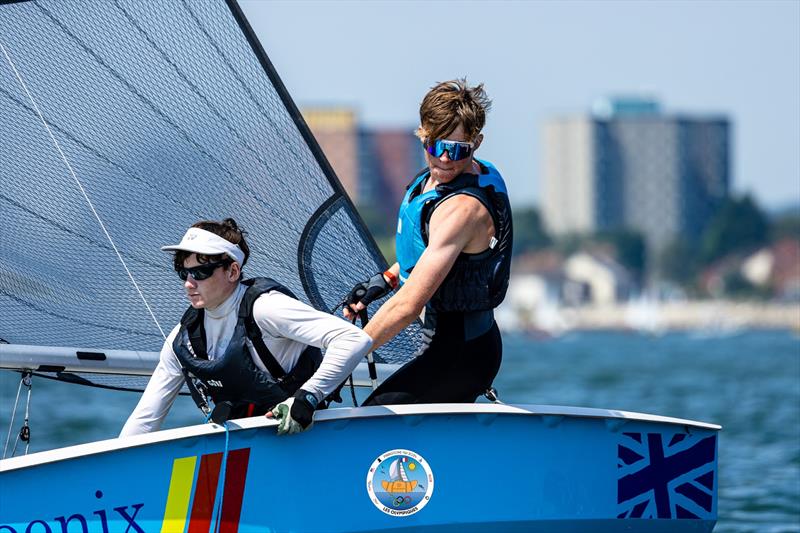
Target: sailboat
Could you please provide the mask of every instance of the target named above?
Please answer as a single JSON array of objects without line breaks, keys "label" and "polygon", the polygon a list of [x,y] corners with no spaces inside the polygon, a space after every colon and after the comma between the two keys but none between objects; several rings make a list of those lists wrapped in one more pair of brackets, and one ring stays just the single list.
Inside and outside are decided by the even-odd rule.
[{"label": "sailboat", "polygon": [[[333,312],[347,287],[387,266],[235,0],[97,0],[23,0],[0,2],[0,334],[0,366],[23,379],[58,379],[81,385],[140,391],[157,361],[166,326],[176,324],[187,303],[158,245],[172,241],[195,220],[233,217],[248,231],[253,253],[244,274],[273,276],[314,307]],[[313,430],[288,438],[275,436],[275,422],[262,417],[234,420],[221,427],[210,423],[0,459],[0,531],[7,533],[104,532],[407,531],[712,531],[717,517],[717,424],[593,408],[506,405],[495,403],[333,408],[316,413]],[[382,378],[409,359],[419,346],[420,325],[414,324],[374,355]],[[416,465],[405,477],[419,482],[410,493],[385,492],[382,481],[391,479],[391,463]],[[356,381],[371,382],[364,369]]]},{"label": "sailboat", "polygon": [[[409,480],[406,470],[402,463],[408,462],[408,457],[396,458],[391,464],[390,469],[390,480],[381,480],[381,485],[386,492],[391,492],[408,493],[413,491],[419,484],[418,480]],[[412,467],[416,466],[416,463],[411,462]]]}]

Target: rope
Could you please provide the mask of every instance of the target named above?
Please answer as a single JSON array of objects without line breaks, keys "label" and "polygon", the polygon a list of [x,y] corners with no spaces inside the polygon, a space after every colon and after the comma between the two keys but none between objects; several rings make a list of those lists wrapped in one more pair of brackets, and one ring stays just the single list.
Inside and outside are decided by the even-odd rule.
[{"label": "rope", "polygon": [[227,459],[229,448],[229,431],[230,431],[227,420],[224,422],[225,434],[225,443],[224,450],[216,494],[217,508],[215,511],[216,519],[214,533],[219,533],[222,522],[222,516],[224,496],[224,488],[226,475]]},{"label": "rope", "polygon": [[[372,351],[370,351],[366,356],[372,389],[374,392],[378,386],[377,377],[377,368],[375,364]],[[369,320],[366,307],[362,312],[355,314],[350,322],[355,325],[356,319],[361,318],[361,325],[362,329],[368,324]],[[352,372],[348,378],[349,386],[354,407],[358,407],[352,374]],[[346,298],[334,308],[331,313],[335,315],[339,309],[343,310],[345,306],[349,306]]]},{"label": "rope", "polygon": [[94,215],[131,281],[142,300],[147,310],[155,323],[163,338],[166,340],[166,336],[147,301],[144,295],[140,289],[128,267],[101,219],[83,186],[78,178],[45,118],[17,69],[5,47],[0,42],[0,48],[25,93],[50,137],[55,147],[84,197],[90,209]]},{"label": "rope", "polygon": [[354,407],[358,407],[358,404],[356,396],[352,373],[351,373],[348,379],[349,381],[349,386],[351,394],[351,397]]},{"label": "rope", "polygon": [[15,440],[12,450],[11,457],[15,456],[18,444],[20,439],[26,442],[25,455],[28,453],[30,444],[30,437],[29,416],[32,386],[32,373],[27,370],[22,373],[9,425],[9,429],[4,449],[2,458],[5,459],[7,455],[11,434],[13,430],[16,413],[18,409],[21,390],[23,385],[28,388],[24,422]]},{"label": "rope", "polygon": [[12,452],[12,456],[16,455],[16,450],[20,439],[26,442],[25,451],[25,455],[28,454],[30,443],[30,430],[28,422],[29,420],[29,411],[32,388],[32,381],[31,376],[29,373],[27,376],[23,376],[22,380],[28,389],[26,406],[25,411],[25,418],[21,429],[18,435]]},{"label": "rope", "polygon": [[[368,364],[368,369],[371,380],[371,383],[373,392],[376,390],[378,385],[377,380],[377,370],[372,353],[372,351],[369,351],[366,356]],[[353,319],[352,323],[355,324],[356,317],[360,318],[362,329],[366,327],[369,322],[367,309],[365,308],[362,312],[357,314]],[[352,387],[352,380],[351,385]]]},{"label": "rope", "polygon": [[484,393],[484,396],[491,402],[496,404],[505,405],[499,398],[497,390],[493,387],[490,386]]},{"label": "rope", "polygon": [[6,457],[14,422],[15,416],[18,408],[18,404],[21,390],[23,384],[24,378],[27,372],[23,372],[22,377],[19,384],[15,402],[13,407],[11,419],[9,425],[9,429],[3,453],[3,459],[7,458]]}]

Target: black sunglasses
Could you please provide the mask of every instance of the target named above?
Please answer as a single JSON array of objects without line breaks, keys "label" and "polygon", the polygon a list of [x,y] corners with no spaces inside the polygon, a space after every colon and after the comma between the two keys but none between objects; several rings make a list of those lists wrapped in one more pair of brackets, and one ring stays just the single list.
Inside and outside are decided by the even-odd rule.
[{"label": "black sunglasses", "polygon": [[181,280],[186,281],[190,274],[195,281],[202,281],[212,276],[217,267],[226,265],[227,261],[220,261],[212,263],[202,264],[198,266],[189,268],[181,268],[176,270]]}]

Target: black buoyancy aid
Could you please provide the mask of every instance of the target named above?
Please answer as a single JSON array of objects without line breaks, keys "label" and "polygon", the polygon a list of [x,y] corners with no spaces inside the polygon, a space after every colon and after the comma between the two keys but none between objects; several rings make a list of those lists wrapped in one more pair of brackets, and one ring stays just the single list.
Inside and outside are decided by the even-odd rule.
[{"label": "black buoyancy aid", "polygon": [[[225,401],[242,402],[271,407],[291,396],[311,377],[321,363],[322,356],[319,348],[308,346],[301,354],[296,365],[286,373],[262,340],[262,333],[253,317],[253,306],[257,298],[265,293],[275,290],[295,299],[293,294],[288,288],[269,278],[253,278],[242,282],[247,288],[239,306],[237,322],[232,336],[224,353],[212,360],[208,359],[204,327],[204,310],[190,307],[183,315],[180,329],[173,342],[173,350],[184,369],[202,382],[215,403]],[[269,373],[263,371],[254,362],[246,340],[251,342]]]},{"label": "black buoyancy aid", "polygon": [[[487,162],[476,160],[481,168],[481,175],[464,173],[448,183],[438,185],[433,192],[421,196],[431,198],[420,198],[418,227],[422,245],[427,246],[430,219],[435,209],[449,198],[459,194],[469,195],[481,202],[491,215],[495,229],[495,236],[490,247],[485,251],[475,254],[461,253],[428,305],[438,312],[467,312],[492,310],[504,300],[509,284],[513,237],[511,208],[505,184],[494,166]],[[426,169],[414,178],[404,201],[414,203],[415,196],[413,188],[417,187],[421,190],[430,171]],[[401,265],[401,275],[405,265]]]}]

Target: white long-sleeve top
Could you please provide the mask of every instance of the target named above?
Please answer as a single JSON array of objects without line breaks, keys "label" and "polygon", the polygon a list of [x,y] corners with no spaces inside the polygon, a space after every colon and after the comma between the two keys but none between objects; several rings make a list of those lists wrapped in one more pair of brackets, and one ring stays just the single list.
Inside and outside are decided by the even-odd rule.
[{"label": "white long-sleeve top", "polygon": [[[290,371],[308,344],[324,349],[324,357],[319,368],[301,388],[313,393],[319,401],[332,392],[354,369],[371,347],[371,339],[362,330],[338,317],[322,312],[277,291],[270,291],[257,298],[253,307],[253,316],[262,333],[262,337],[267,347],[286,372]],[[155,431],[160,428],[184,382],[181,364],[172,348],[173,341],[180,329],[180,323],[170,333],[165,341],[160,354],[160,360],[139,402],[122,429],[120,437]],[[231,296],[214,309],[205,309],[204,324],[209,360],[224,354],[236,326],[240,302],[247,288],[240,284]],[[248,346],[255,365],[262,370],[269,373],[252,345],[249,341]]]}]

